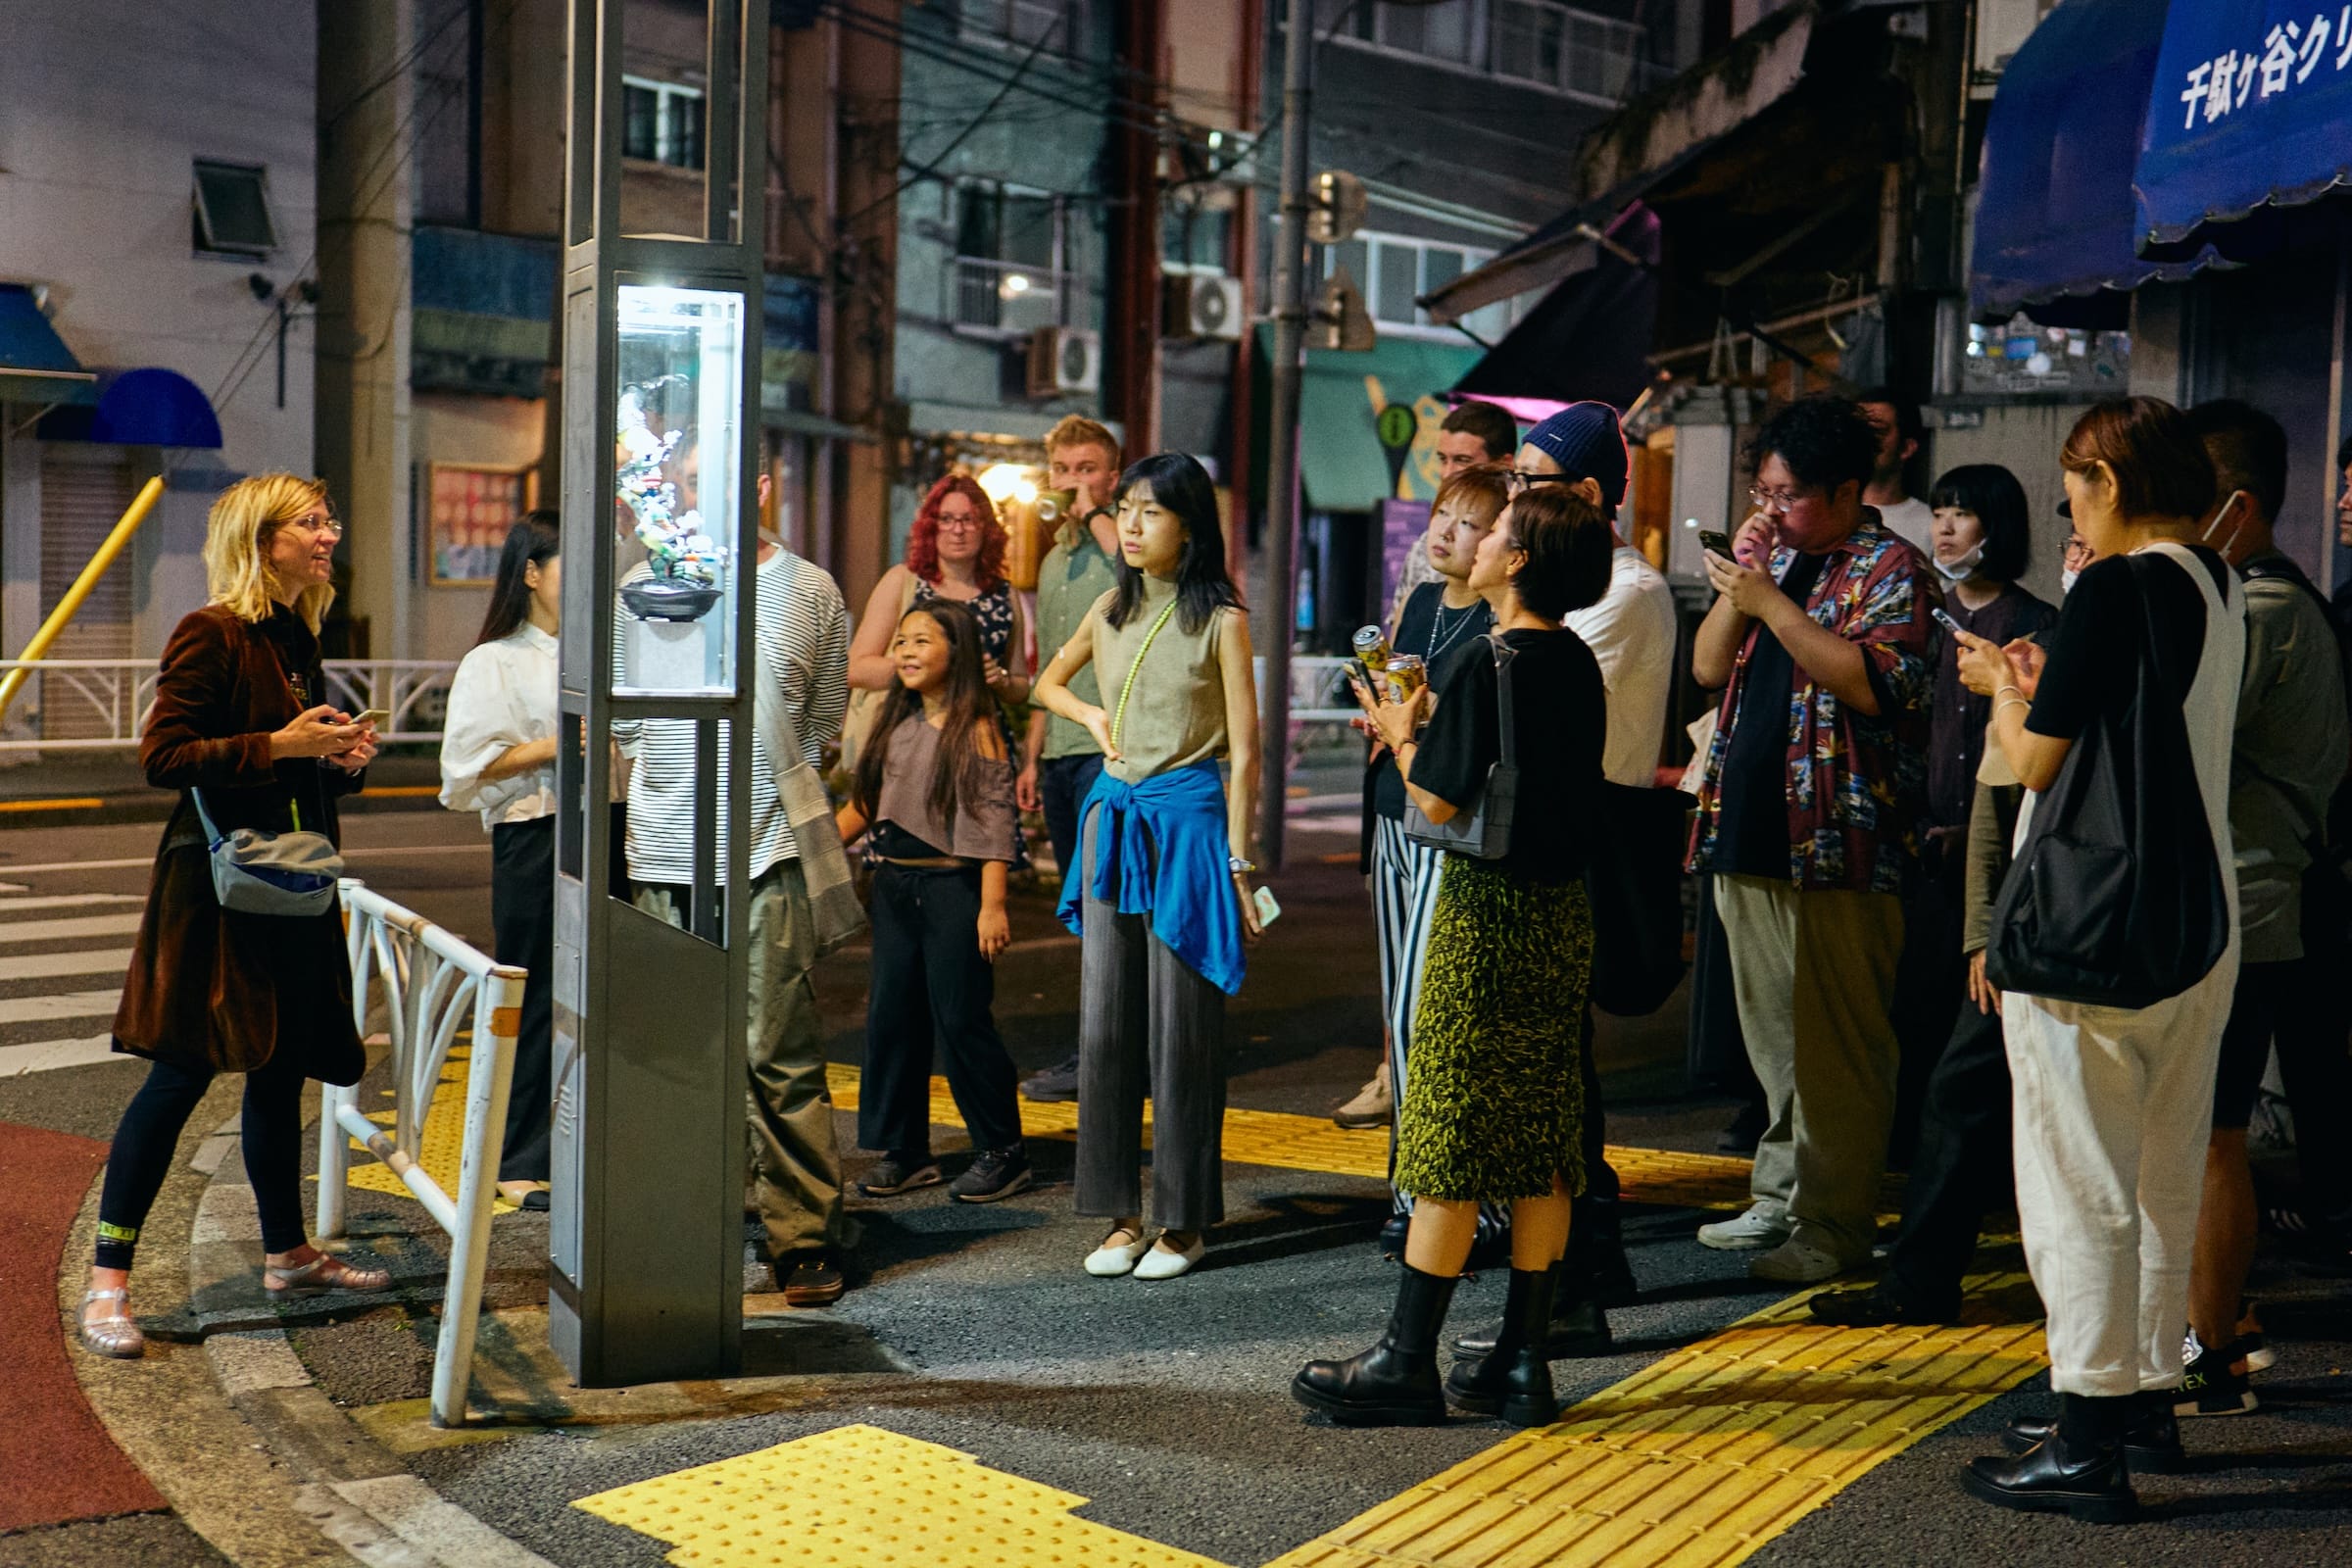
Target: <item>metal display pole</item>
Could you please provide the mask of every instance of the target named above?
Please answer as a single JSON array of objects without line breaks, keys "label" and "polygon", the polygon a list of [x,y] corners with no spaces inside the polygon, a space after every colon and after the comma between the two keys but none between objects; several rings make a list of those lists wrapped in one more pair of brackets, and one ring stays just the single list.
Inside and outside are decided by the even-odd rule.
[{"label": "metal display pole", "polygon": [[1303,289],[1306,217],[1311,205],[1307,191],[1312,36],[1311,8],[1300,0],[1287,0],[1285,30],[1284,138],[1281,182],[1281,216],[1275,261],[1266,528],[1266,564],[1272,624],[1261,641],[1265,683],[1260,695],[1262,778],[1258,851],[1269,870],[1283,864],[1289,763],[1290,680],[1296,622],[1296,533],[1298,517],[1298,434],[1305,311]]},{"label": "metal display pole", "polygon": [[[757,0],[713,0],[710,20],[703,237],[628,234],[621,210],[623,0],[571,0],[563,305],[562,522],[563,548],[554,1000],[557,1099],[551,1207],[550,1342],[583,1388],[731,1375],[741,1367],[751,752],[755,729],[758,376],[764,223],[767,5]],[[692,744],[691,822],[668,849],[692,868],[677,926],[636,907],[612,879],[614,745],[660,720],[665,749]]]}]

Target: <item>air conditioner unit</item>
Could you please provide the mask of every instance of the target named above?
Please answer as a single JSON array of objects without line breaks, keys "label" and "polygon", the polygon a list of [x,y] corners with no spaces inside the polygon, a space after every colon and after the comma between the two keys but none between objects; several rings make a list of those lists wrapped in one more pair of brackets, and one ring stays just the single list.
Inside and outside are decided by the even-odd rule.
[{"label": "air conditioner unit", "polygon": [[1164,335],[1172,339],[1210,339],[1239,340],[1245,323],[1245,311],[1241,280],[1232,276],[1204,274],[1175,274],[1163,278]]},{"label": "air conditioner unit", "polygon": [[1061,326],[1036,327],[1029,337],[1027,363],[1027,396],[1042,399],[1064,395],[1096,392],[1100,386],[1102,360],[1100,337],[1095,331]]}]

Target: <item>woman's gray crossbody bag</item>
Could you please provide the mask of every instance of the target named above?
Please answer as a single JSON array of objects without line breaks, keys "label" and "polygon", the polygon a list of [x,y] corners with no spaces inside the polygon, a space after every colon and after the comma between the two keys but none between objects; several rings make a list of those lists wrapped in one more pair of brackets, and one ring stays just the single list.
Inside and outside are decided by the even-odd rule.
[{"label": "woman's gray crossbody bag", "polygon": [[1410,841],[1454,854],[1487,860],[1503,858],[1510,849],[1518,771],[1510,669],[1515,654],[1496,633],[1489,636],[1497,675],[1499,721],[1499,760],[1492,764],[1473,804],[1442,824],[1433,823],[1408,798],[1403,827]]},{"label": "woman's gray crossbody bag", "polygon": [[293,917],[314,916],[333,908],[344,864],[334,843],[321,833],[299,829],[283,833],[241,827],[220,834],[206,809],[200,789],[189,790],[204,831],[217,900],[222,908],[244,912]]}]

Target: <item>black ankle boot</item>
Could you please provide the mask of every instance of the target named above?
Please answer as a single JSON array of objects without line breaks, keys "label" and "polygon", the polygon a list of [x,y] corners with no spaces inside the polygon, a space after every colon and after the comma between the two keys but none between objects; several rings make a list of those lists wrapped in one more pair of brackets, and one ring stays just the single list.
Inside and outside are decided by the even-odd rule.
[{"label": "black ankle boot", "polygon": [[1498,1415],[1519,1428],[1546,1425],[1557,1418],[1558,1410],[1543,1342],[1550,1323],[1557,1279],[1554,1270],[1511,1270],[1503,1321],[1495,1346],[1485,1354],[1457,1359],[1446,1383],[1446,1396],[1461,1408],[1478,1414]]},{"label": "black ankle boot", "polygon": [[2049,1437],[2017,1458],[1983,1457],[1968,1462],[1961,1479],[1969,1492],[1984,1500],[2020,1511],[2059,1511],[2088,1523],[2130,1523],[2136,1515],[2136,1498],[2131,1487],[2123,1438],[2139,1402],[2135,1397],[2096,1398],[2063,1394],[2060,1417]]},{"label": "black ankle boot", "polygon": [[1445,1395],[1437,1370],[1436,1353],[1439,1334],[1459,1279],[1433,1276],[1400,1262],[1399,1291],[1387,1331],[1373,1348],[1345,1361],[1310,1361],[1295,1378],[1291,1389],[1298,1401],[1343,1425],[1358,1426],[1442,1424],[1448,1418]]},{"label": "black ankle boot", "polygon": [[[2175,1391],[2153,1391],[2137,1396],[2121,1439],[2130,1472],[2144,1474],[2171,1474],[2184,1467],[2185,1455],[2174,1407]],[[2057,1429],[2055,1418],[2039,1417],[2013,1420],[2002,1434],[2003,1446],[2012,1453],[2023,1454],[2048,1439]]]},{"label": "black ankle boot", "polygon": [[[1568,1278],[1563,1268],[1555,1265],[1551,1311],[1538,1347],[1544,1360],[1602,1356],[1612,1353],[1612,1334],[1601,1302]],[[1494,1351],[1505,1329],[1499,1324],[1493,1329],[1457,1338],[1452,1345],[1458,1357],[1483,1357]]]}]

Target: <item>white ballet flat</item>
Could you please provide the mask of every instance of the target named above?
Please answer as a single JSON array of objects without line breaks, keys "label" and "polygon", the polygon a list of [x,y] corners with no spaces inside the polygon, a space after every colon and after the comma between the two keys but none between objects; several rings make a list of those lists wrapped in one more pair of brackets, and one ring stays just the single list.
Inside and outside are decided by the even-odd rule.
[{"label": "white ballet flat", "polygon": [[1140,1280],[1165,1280],[1177,1278],[1188,1272],[1205,1253],[1205,1241],[1203,1237],[1195,1241],[1191,1247],[1181,1251],[1172,1250],[1156,1243],[1134,1267],[1134,1277]]},{"label": "white ballet flat", "polygon": [[1139,1236],[1133,1243],[1122,1245],[1115,1245],[1107,1241],[1088,1255],[1083,1266],[1090,1275],[1100,1278],[1121,1277],[1137,1270],[1138,1261],[1151,1250],[1152,1243],[1148,1237]]}]

